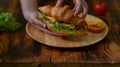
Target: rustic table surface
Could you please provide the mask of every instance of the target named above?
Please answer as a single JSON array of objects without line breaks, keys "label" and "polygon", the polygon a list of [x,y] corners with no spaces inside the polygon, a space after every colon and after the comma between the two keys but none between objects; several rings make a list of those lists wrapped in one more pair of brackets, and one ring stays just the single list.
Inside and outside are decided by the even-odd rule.
[{"label": "rustic table surface", "polygon": [[[109,32],[107,36],[101,41],[97,43],[90,46],[85,47],[68,49],[58,48],[47,46],[34,40],[26,33],[25,28],[26,22],[23,16],[20,6],[19,0],[0,0],[0,12],[11,12],[18,22],[22,24],[23,26],[19,30],[12,32],[7,31],[1,32],[0,33],[0,62],[33,62],[58,63],[95,63],[119,63],[120,61],[120,7],[119,9],[120,4],[120,0],[106,0],[109,6],[109,9],[107,13],[103,16],[96,16],[98,17],[105,21],[108,26],[109,30]],[[90,9],[89,10],[89,14],[91,14],[95,15],[93,12],[92,8],[91,10],[93,3],[96,1],[94,0],[89,0],[88,2],[87,0]]]}]

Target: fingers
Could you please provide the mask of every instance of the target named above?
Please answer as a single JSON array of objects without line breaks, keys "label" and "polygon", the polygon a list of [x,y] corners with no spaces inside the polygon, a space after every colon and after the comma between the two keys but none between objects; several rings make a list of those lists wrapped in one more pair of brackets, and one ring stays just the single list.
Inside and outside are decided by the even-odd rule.
[{"label": "fingers", "polygon": [[84,6],[83,12],[81,17],[84,18],[85,18],[88,12],[88,8],[85,8]]},{"label": "fingers", "polygon": [[74,10],[74,15],[75,17],[79,15],[81,13],[82,14],[81,18],[85,18],[88,12],[88,7],[87,3],[83,0],[73,0],[75,4],[75,6],[73,10]]},{"label": "fingers", "polygon": [[45,28],[42,28],[42,27],[38,25],[32,24],[32,26],[33,26],[39,30],[46,33],[52,35],[56,35],[54,33],[50,31]]},{"label": "fingers", "polygon": [[82,10],[82,5],[80,1],[81,0],[74,0],[75,5],[74,10],[74,15],[75,17],[79,15],[77,14],[80,14]]},{"label": "fingers", "polygon": [[41,26],[42,28],[46,28],[46,24],[45,23],[41,21],[37,18],[38,12],[32,12],[27,14],[29,15],[25,18],[32,24],[33,24]]},{"label": "fingers", "polygon": [[84,1],[83,9],[82,18],[85,18],[88,12],[88,6],[86,2]]},{"label": "fingers", "polygon": [[47,27],[45,23],[41,21],[37,18],[38,12],[34,11],[35,12],[29,12],[31,13],[27,12],[25,13],[25,17],[28,21],[29,22],[35,27],[41,31],[49,34],[54,35],[54,33],[46,29],[46,27]]},{"label": "fingers", "polygon": [[57,7],[61,6],[64,0],[57,0],[57,2],[55,6],[56,7]]},{"label": "fingers", "polygon": [[43,28],[46,28],[46,24],[39,20],[35,17],[31,18],[30,24],[31,23],[37,25],[38,25]]},{"label": "fingers", "polygon": [[73,10],[74,11],[75,11],[77,6],[76,1],[77,0],[73,0],[74,4],[75,2],[75,6]]}]

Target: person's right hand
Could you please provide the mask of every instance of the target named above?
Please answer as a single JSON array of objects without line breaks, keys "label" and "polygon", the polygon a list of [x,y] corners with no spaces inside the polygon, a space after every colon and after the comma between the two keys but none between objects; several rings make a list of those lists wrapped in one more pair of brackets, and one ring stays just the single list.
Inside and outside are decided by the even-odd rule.
[{"label": "person's right hand", "polygon": [[37,12],[38,5],[37,4],[37,0],[20,0],[23,13],[25,19],[35,27],[41,31],[45,32],[46,33],[54,35],[54,33],[50,31],[46,28],[46,24],[39,20],[37,17],[39,14],[38,10]]},{"label": "person's right hand", "polygon": [[24,13],[25,20],[26,19],[30,24],[31,22],[32,26],[36,27],[38,29],[43,32],[53,35],[54,35],[54,33],[46,29],[46,24],[39,20],[37,17],[39,13],[40,12],[35,11],[29,12],[30,11]]}]

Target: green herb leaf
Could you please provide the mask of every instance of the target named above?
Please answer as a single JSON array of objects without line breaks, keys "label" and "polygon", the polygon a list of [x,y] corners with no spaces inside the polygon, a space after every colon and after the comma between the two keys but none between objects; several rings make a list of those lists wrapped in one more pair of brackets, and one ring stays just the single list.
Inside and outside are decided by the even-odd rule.
[{"label": "green herb leaf", "polygon": [[75,30],[71,29],[63,24],[62,23],[54,22],[55,23],[50,23],[51,26],[53,30],[57,32],[62,31],[63,31],[69,34],[76,34],[77,32],[77,30],[73,29]]},{"label": "green herb leaf", "polygon": [[76,34],[77,32],[77,30],[75,30],[71,29],[64,24],[58,22],[54,22],[46,21],[49,19],[46,19],[46,15],[42,13],[40,13],[39,16],[39,18],[43,19],[45,22],[45,23],[49,24],[52,28],[53,31],[60,32],[60,31],[63,32],[63,31],[69,34]]},{"label": "green herb leaf", "polygon": [[4,31],[9,30],[10,31],[14,31],[21,27],[22,25],[20,23],[16,22],[15,18],[13,18],[11,13],[0,13],[0,31]]},{"label": "green herb leaf", "polygon": [[43,19],[46,18],[46,15],[42,13],[40,13],[39,16],[39,18]]}]

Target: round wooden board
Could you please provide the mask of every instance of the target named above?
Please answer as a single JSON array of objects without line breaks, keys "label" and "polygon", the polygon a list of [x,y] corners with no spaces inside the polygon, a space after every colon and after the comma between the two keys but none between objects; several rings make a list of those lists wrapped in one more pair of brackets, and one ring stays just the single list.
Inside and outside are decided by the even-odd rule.
[{"label": "round wooden board", "polygon": [[91,15],[87,15],[86,19],[85,19],[87,22],[92,21],[99,21],[103,23],[104,23],[106,28],[105,28],[104,32],[103,32],[99,34],[92,33],[88,32],[88,35],[84,36],[79,36],[81,37],[76,36],[78,37],[73,36],[69,37],[59,37],[47,34],[40,31],[32,26],[31,24],[27,23],[26,28],[26,30],[29,36],[30,36],[35,40],[46,45],[51,46],[65,48],[70,48],[81,47],[91,45],[96,43],[100,41],[104,38],[106,37],[104,36],[106,36],[108,32],[108,28],[106,24],[100,19],[96,17]]}]

